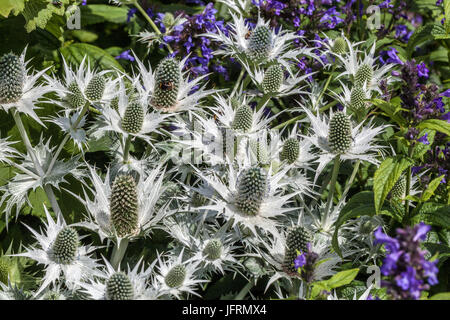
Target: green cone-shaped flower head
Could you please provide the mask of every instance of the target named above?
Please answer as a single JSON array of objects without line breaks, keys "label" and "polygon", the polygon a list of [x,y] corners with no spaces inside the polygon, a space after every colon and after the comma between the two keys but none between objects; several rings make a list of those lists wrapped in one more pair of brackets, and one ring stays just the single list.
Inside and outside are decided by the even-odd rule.
[{"label": "green cone-shaped flower head", "polygon": [[169,27],[173,26],[175,22],[175,18],[174,15],[169,12],[166,12],[164,16],[162,21],[165,27]]},{"label": "green cone-shaped flower head", "polygon": [[350,149],[352,140],[351,129],[351,123],[349,117],[343,112],[336,112],[332,117],[329,124],[329,143],[330,147],[334,153],[339,154],[347,152]]},{"label": "green cone-shaped flower head", "polygon": [[264,142],[263,141],[251,140],[250,145],[252,152],[256,155],[256,159],[260,164],[265,165],[269,163],[269,157],[267,149]]},{"label": "green cone-shaped flower head", "polygon": [[284,79],[284,72],[282,66],[279,64],[274,64],[268,68],[265,74],[263,79],[262,86],[264,93],[268,94],[269,93],[276,93],[279,91]]},{"label": "green cone-shaped flower head", "polygon": [[80,108],[84,106],[86,102],[84,97],[83,94],[79,88],[78,84],[74,81],[67,88],[69,92],[67,95],[67,101],[70,106],[71,107],[75,109]]},{"label": "green cone-shaped flower head", "polygon": [[347,50],[347,43],[345,39],[341,37],[337,37],[335,41],[332,48],[332,51],[337,54],[344,54]]},{"label": "green cone-shaped flower head", "polygon": [[127,132],[134,134],[138,133],[142,128],[144,120],[145,112],[143,106],[137,101],[131,101],[127,107],[122,120],[122,128]]},{"label": "green cone-shaped flower head", "polygon": [[168,58],[161,61],[156,70],[155,79],[155,86],[151,103],[153,107],[157,109],[166,110],[174,107],[177,103],[179,88],[181,79],[181,75],[179,67],[179,62],[172,58]]},{"label": "green cone-shaped flower head", "polygon": [[133,300],[134,296],[134,292],[132,284],[129,278],[125,273],[121,272],[117,272],[110,276],[111,277],[107,280],[106,287],[106,296],[108,300]]},{"label": "green cone-shaped flower head", "polygon": [[268,190],[268,179],[267,174],[265,170],[259,167],[251,167],[253,168],[246,169],[240,174],[238,182],[238,192],[236,202],[236,206],[245,214],[254,216],[258,214],[260,207],[265,196]]},{"label": "green cone-shaped flower head", "polygon": [[406,191],[407,180],[405,175],[401,175],[400,177],[394,185],[391,191],[391,193],[392,197],[396,198],[400,198],[400,199],[405,197]]},{"label": "green cone-shaped flower head", "polygon": [[99,101],[102,99],[105,89],[106,85],[106,81],[104,77],[101,75],[94,75],[88,84],[85,91],[85,96],[91,101]]},{"label": "green cone-shaped flower head", "polygon": [[248,132],[252,127],[253,119],[253,112],[251,108],[247,105],[242,105],[237,108],[234,119],[232,125],[232,129],[244,132]]},{"label": "green cone-shaped flower head", "polygon": [[248,41],[248,57],[255,62],[267,59],[272,48],[273,44],[272,33],[268,26],[258,26],[252,31]]},{"label": "green cone-shaped flower head", "polygon": [[119,112],[119,97],[117,96],[113,98],[110,103],[110,107],[118,112]]},{"label": "green cone-shaped flower head", "polygon": [[294,163],[298,158],[300,154],[300,146],[299,141],[295,138],[288,138],[284,143],[282,149],[280,153],[280,160],[282,161],[286,161],[290,164]]},{"label": "green cone-shaped flower head", "polygon": [[8,53],[3,55],[0,59],[0,103],[9,103],[16,102],[22,97],[23,89],[26,73],[25,67],[19,56],[12,53]]},{"label": "green cone-shaped flower head", "polygon": [[8,278],[10,273],[11,267],[9,263],[5,260],[0,258],[0,282],[5,283],[3,284],[8,284]]},{"label": "green cone-shaped flower head", "polygon": [[357,71],[355,75],[355,85],[363,87],[365,83],[369,84],[372,80],[374,71],[373,70],[372,66],[371,66],[367,64],[362,64]]},{"label": "green cone-shaped flower head", "polygon": [[296,251],[303,252],[307,251],[307,244],[312,242],[312,235],[308,230],[301,226],[292,227],[288,232],[286,240],[286,249],[284,261],[283,266],[284,270],[289,274],[297,275],[296,269],[294,267],[294,261],[298,255]]},{"label": "green cone-shaped flower head", "polygon": [[127,174],[123,174],[116,177],[113,183],[110,202],[111,221],[118,236],[123,237],[132,234],[138,230],[138,199],[136,182],[132,176]]},{"label": "green cone-shaped flower head", "polygon": [[176,288],[182,286],[185,280],[185,278],[187,274],[185,266],[181,265],[176,265],[170,269],[165,278],[165,282],[168,287],[172,288]]},{"label": "green cone-shaped flower head", "polygon": [[218,239],[213,239],[208,241],[208,242],[203,250],[203,256],[204,256],[209,260],[213,261],[218,259],[221,257],[223,249],[222,242]]},{"label": "green cone-shaped flower head", "polygon": [[52,247],[53,258],[56,262],[60,264],[69,264],[73,262],[77,256],[77,252],[79,244],[79,237],[77,232],[74,228],[70,227],[64,227],[57,235]]},{"label": "green cone-shaped flower head", "polygon": [[363,88],[359,86],[355,86],[352,90],[351,93],[350,104],[349,108],[355,112],[361,112],[365,110],[365,106],[366,94]]}]

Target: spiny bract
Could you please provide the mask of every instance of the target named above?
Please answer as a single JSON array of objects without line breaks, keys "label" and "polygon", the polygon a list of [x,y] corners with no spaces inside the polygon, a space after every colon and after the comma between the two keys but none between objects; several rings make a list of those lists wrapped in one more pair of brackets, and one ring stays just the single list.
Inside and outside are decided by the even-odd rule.
[{"label": "spiny bract", "polygon": [[8,103],[17,102],[22,96],[23,86],[25,79],[25,67],[23,63],[20,58],[16,55],[12,53],[8,53],[3,55],[0,59],[0,103]]},{"label": "spiny bract", "polygon": [[139,132],[142,128],[144,120],[145,112],[143,107],[138,101],[133,101],[129,103],[126,109],[121,123],[123,129],[127,132],[135,134]]},{"label": "spiny bract", "polygon": [[155,79],[155,86],[151,103],[155,109],[159,109],[166,110],[172,108],[176,105],[178,97],[178,93],[181,79],[181,75],[179,67],[180,63],[176,60],[172,58],[168,58],[161,61],[156,70]]},{"label": "spiny bract", "polygon": [[282,161],[286,161],[290,164],[294,163],[298,158],[300,154],[300,146],[299,141],[295,138],[288,138],[284,143],[282,149],[280,153],[280,160]]},{"label": "spiny bract", "polygon": [[257,26],[251,33],[248,44],[248,50],[247,55],[248,53],[249,58],[256,62],[262,60],[267,59],[270,52],[272,48],[272,33],[270,29],[266,26]]},{"label": "spiny bract", "polygon": [[138,228],[138,199],[136,182],[131,175],[124,174],[116,177],[112,187],[110,204],[111,218],[112,224],[118,236],[123,237],[135,233]]},{"label": "spiny bract", "polygon": [[176,266],[172,267],[165,277],[165,282],[168,287],[172,288],[176,288],[182,286],[184,282],[187,272],[186,273],[186,268],[182,265],[174,265]]},{"label": "spiny bract", "polygon": [[261,205],[264,197],[268,190],[268,180],[266,171],[264,169],[257,167],[251,167],[253,168],[246,169],[240,174],[238,182],[236,205],[244,214],[251,215],[253,216],[258,214]]},{"label": "spiny bract", "polygon": [[203,254],[207,259],[212,261],[220,258],[222,253],[223,247],[221,241],[218,239],[213,239],[208,241],[208,242],[203,250]]},{"label": "spiny bract", "polygon": [[329,124],[329,144],[332,151],[337,154],[344,153],[348,151],[351,146],[352,138],[351,129],[351,125],[349,117],[343,112],[336,112],[332,117]]},{"label": "spiny bract", "polygon": [[279,90],[283,82],[284,76],[284,72],[282,66],[279,64],[275,64],[271,66],[266,70],[263,80],[262,85],[262,86],[264,93],[268,94],[269,93],[277,93]]},{"label": "spiny bract", "polygon": [[108,300],[133,300],[134,296],[134,292],[132,284],[129,278],[125,273],[121,272],[116,272],[107,280],[106,287],[106,296]]},{"label": "spiny bract", "polygon": [[286,247],[285,256],[284,260],[283,267],[287,273],[294,275],[298,274],[294,266],[294,260],[298,255],[297,251],[302,252],[307,251],[307,244],[312,241],[312,236],[310,232],[305,228],[301,226],[297,226],[291,228],[288,232],[286,240]]},{"label": "spiny bract", "polygon": [[74,228],[70,227],[64,227],[57,235],[52,248],[53,257],[56,262],[60,264],[69,264],[73,262],[76,257],[79,244],[79,237],[77,232]]}]

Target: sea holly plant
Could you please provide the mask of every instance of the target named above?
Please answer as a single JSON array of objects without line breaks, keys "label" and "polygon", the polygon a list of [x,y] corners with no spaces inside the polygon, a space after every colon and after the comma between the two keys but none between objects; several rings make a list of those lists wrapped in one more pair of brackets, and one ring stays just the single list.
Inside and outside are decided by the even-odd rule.
[{"label": "sea holly plant", "polygon": [[[178,1],[166,6],[157,1],[10,1],[0,3],[0,113],[0,300],[42,300],[301,299],[306,300],[441,299],[449,296],[448,272],[450,192],[450,89],[447,79],[450,2],[386,1],[274,1],[262,0]],[[380,28],[369,27],[369,5],[380,8]],[[73,28],[73,13],[82,15],[79,27]]]}]

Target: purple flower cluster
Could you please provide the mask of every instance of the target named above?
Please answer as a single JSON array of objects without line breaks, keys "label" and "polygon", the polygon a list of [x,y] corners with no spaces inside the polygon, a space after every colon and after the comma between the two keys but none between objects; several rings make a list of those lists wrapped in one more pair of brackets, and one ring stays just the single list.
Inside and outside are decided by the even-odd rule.
[{"label": "purple flower cluster", "polygon": [[307,245],[307,251],[300,254],[294,261],[294,266],[296,269],[300,269],[300,276],[302,280],[308,283],[313,282],[314,278],[314,274],[315,266],[319,257],[318,254],[312,251],[310,242]]},{"label": "purple flower cluster", "polygon": [[[216,33],[220,30],[228,35],[228,30],[223,20],[217,20],[215,15],[218,11],[213,7],[213,3],[208,3],[202,13],[190,16],[183,12],[175,12],[175,16],[180,15],[187,20],[182,24],[175,26],[169,35],[164,36],[164,41],[169,44],[174,50],[173,56],[177,56],[184,57],[188,55],[187,65],[191,73],[196,76],[205,74],[214,71],[223,75],[227,81],[229,76],[226,69],[220,61],[215,59],[212,53],[217,48],[217,44],[213,42],[208,38],[199,35],[205,33]],[[163,33],[165,30],[162,22],[164,15],[159,14],[155,22],[160,23]]]},{"label": "purple flower cluster", "polygon": [[438,284],[437,274],[439,270],[436,265],[438,260],[431,261],[426,260],[424,256],[426,252],[420,248],[420,242],[426,239],[426,235],[430,231],[431,227],[422,223],[413,227],[407,227],[403,229],[397,229],[395,239],[385,234],[380,227],[375,232],[375,239],[374,244],[384,244],[387,252],[381,268],[381,273],[388,278],[381,282],[382,287],[386,287],[388,292],[395,299],[419,299],[422,291],[429,290],[430,286]]}]

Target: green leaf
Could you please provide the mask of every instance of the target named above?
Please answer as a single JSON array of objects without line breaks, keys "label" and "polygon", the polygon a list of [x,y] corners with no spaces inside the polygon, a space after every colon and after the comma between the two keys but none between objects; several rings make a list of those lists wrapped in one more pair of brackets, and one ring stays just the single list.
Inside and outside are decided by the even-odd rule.
[{"label": "green leaf", "polygon": [[380,99],[372,99],[371,102],[376,106],[382,110],[386,115],[394,121],[400,126],[404,126],[406,125],[406,121],[398,112],[397,114],[398,108],[392,102],[390,103]]},{"label": "green leaf", "polygon": [[98,35],[95,33],[89,31],[83,30],[73,30],[72,33],[72,35],[78,39],[79,41],[88,43],[96,41],[98,39]]},{"label": "green leaf", "polygon": [[6,18],[8,17],[11,12],[12,11],[14,15],[18,15],[24,8],[24,0],[3,0],[1,1],[0,2],[0,15]]},{"label": "green leaf", "polygon": [[437,131],[429,129],[425,129],[420,132],[418,138],[424,137],[427,133],[427,138],[429,142],[429,144],[428,145],[421,143],[416,144],[415,148],[414,149],[413,158],[417,159],[422,157],[428,150],[430,150],[433,143],[436,132]]},{"label": "green leaf", "polygon": [[406,50],[408,58],[411,58],[412,54],[415,49],[416,46],[424,42],[425,41],[430,40],[430,35],[437,24],[427,24],[416,29],[416,30],[409,40],[408,43]]},{"label": "green leaf", "polygon": [[442,292],[444,293],[440,293],[436,294],[429,298],[429,300],[450,300],[450,292]]},{"label": "green leaf", "polygon": [[420,217],[425,223],[446,228],[450,228],[450,205],[431,202],[425,202],[419,211]]},{"label": "green leaf", "polygon": [[371,191],[363,191],[353,196],[348,202],[342,209],[338,218],[335,223],[335,230],[332,239],[332,245],[334,250],[342,257],[342,253],[339,247],[338,238],[338,232],[340,227],[348,220],[363,215],[374,215],[376,211],[374,203],[374,193]]},{"label": "green leaf", "polygon": [[72,64],[79,65],[86,55],[90,60],[92,66],[98,67],[104,70],[111,69],[115,68],[123,71],[122,67],[112,56],[102,49],[96,46],[88,44],[82,43],[75,43],[68,46],[61,48],[60,51],[61,53],[68,62]]},{"label": "green leaf", "polygon": [[422,202],[424,202],[428,200],[433,196],[435,191],[440,184],[442,180],[444,177],[444,175],[440,176],[441,177],[436,178],[430,182],[427,188],[423,193],[420,200]]},{"label": "green leaf", "polygon": [[106,22],[110,22],[118,24],[123,24],[127,22],[127,18],[128,8],[124,6],[120,7],[111,5],[97,4],[91,4],[80,7],[81,11],[81,21],[83,26],[100,23]]},{"label": "green leaf", "polygon": [[312,296],[316,296],[323,290],[330,291],[337,288],[350,284],[354,280],[358,273],[360,269],[356,268],[355,269],[345,270],[338,273],[334,275],[329,279],[320,281],[313,283],[313,287]]},{"label": "green leaf", "polygon": [[379,213],[382,206],[388,194],[394,185],[400,177],[401,173],[407,168],[413,164],[412,160],[404,158],[387,158],[382,162],[380,166],[375,173],[374,178],[374,195],[376,212]]},{"label": "green leaf", "polygon": [[64,6],[59,8],[55,6],[50,2],[46,0],[35,0],[27,2],[22,13],[26,21],[25,28],[28,33],[34,30],[38,27],[44,29],[54,14],[63,15],[65,10]]},{"label": "green leaf", "polygon": [[430,129],[438,131],[447,135],[450,135],[450,123],[444,120],[434,119],[430,119],[428,120],[422,121],[418,126],[419,129]]}]

